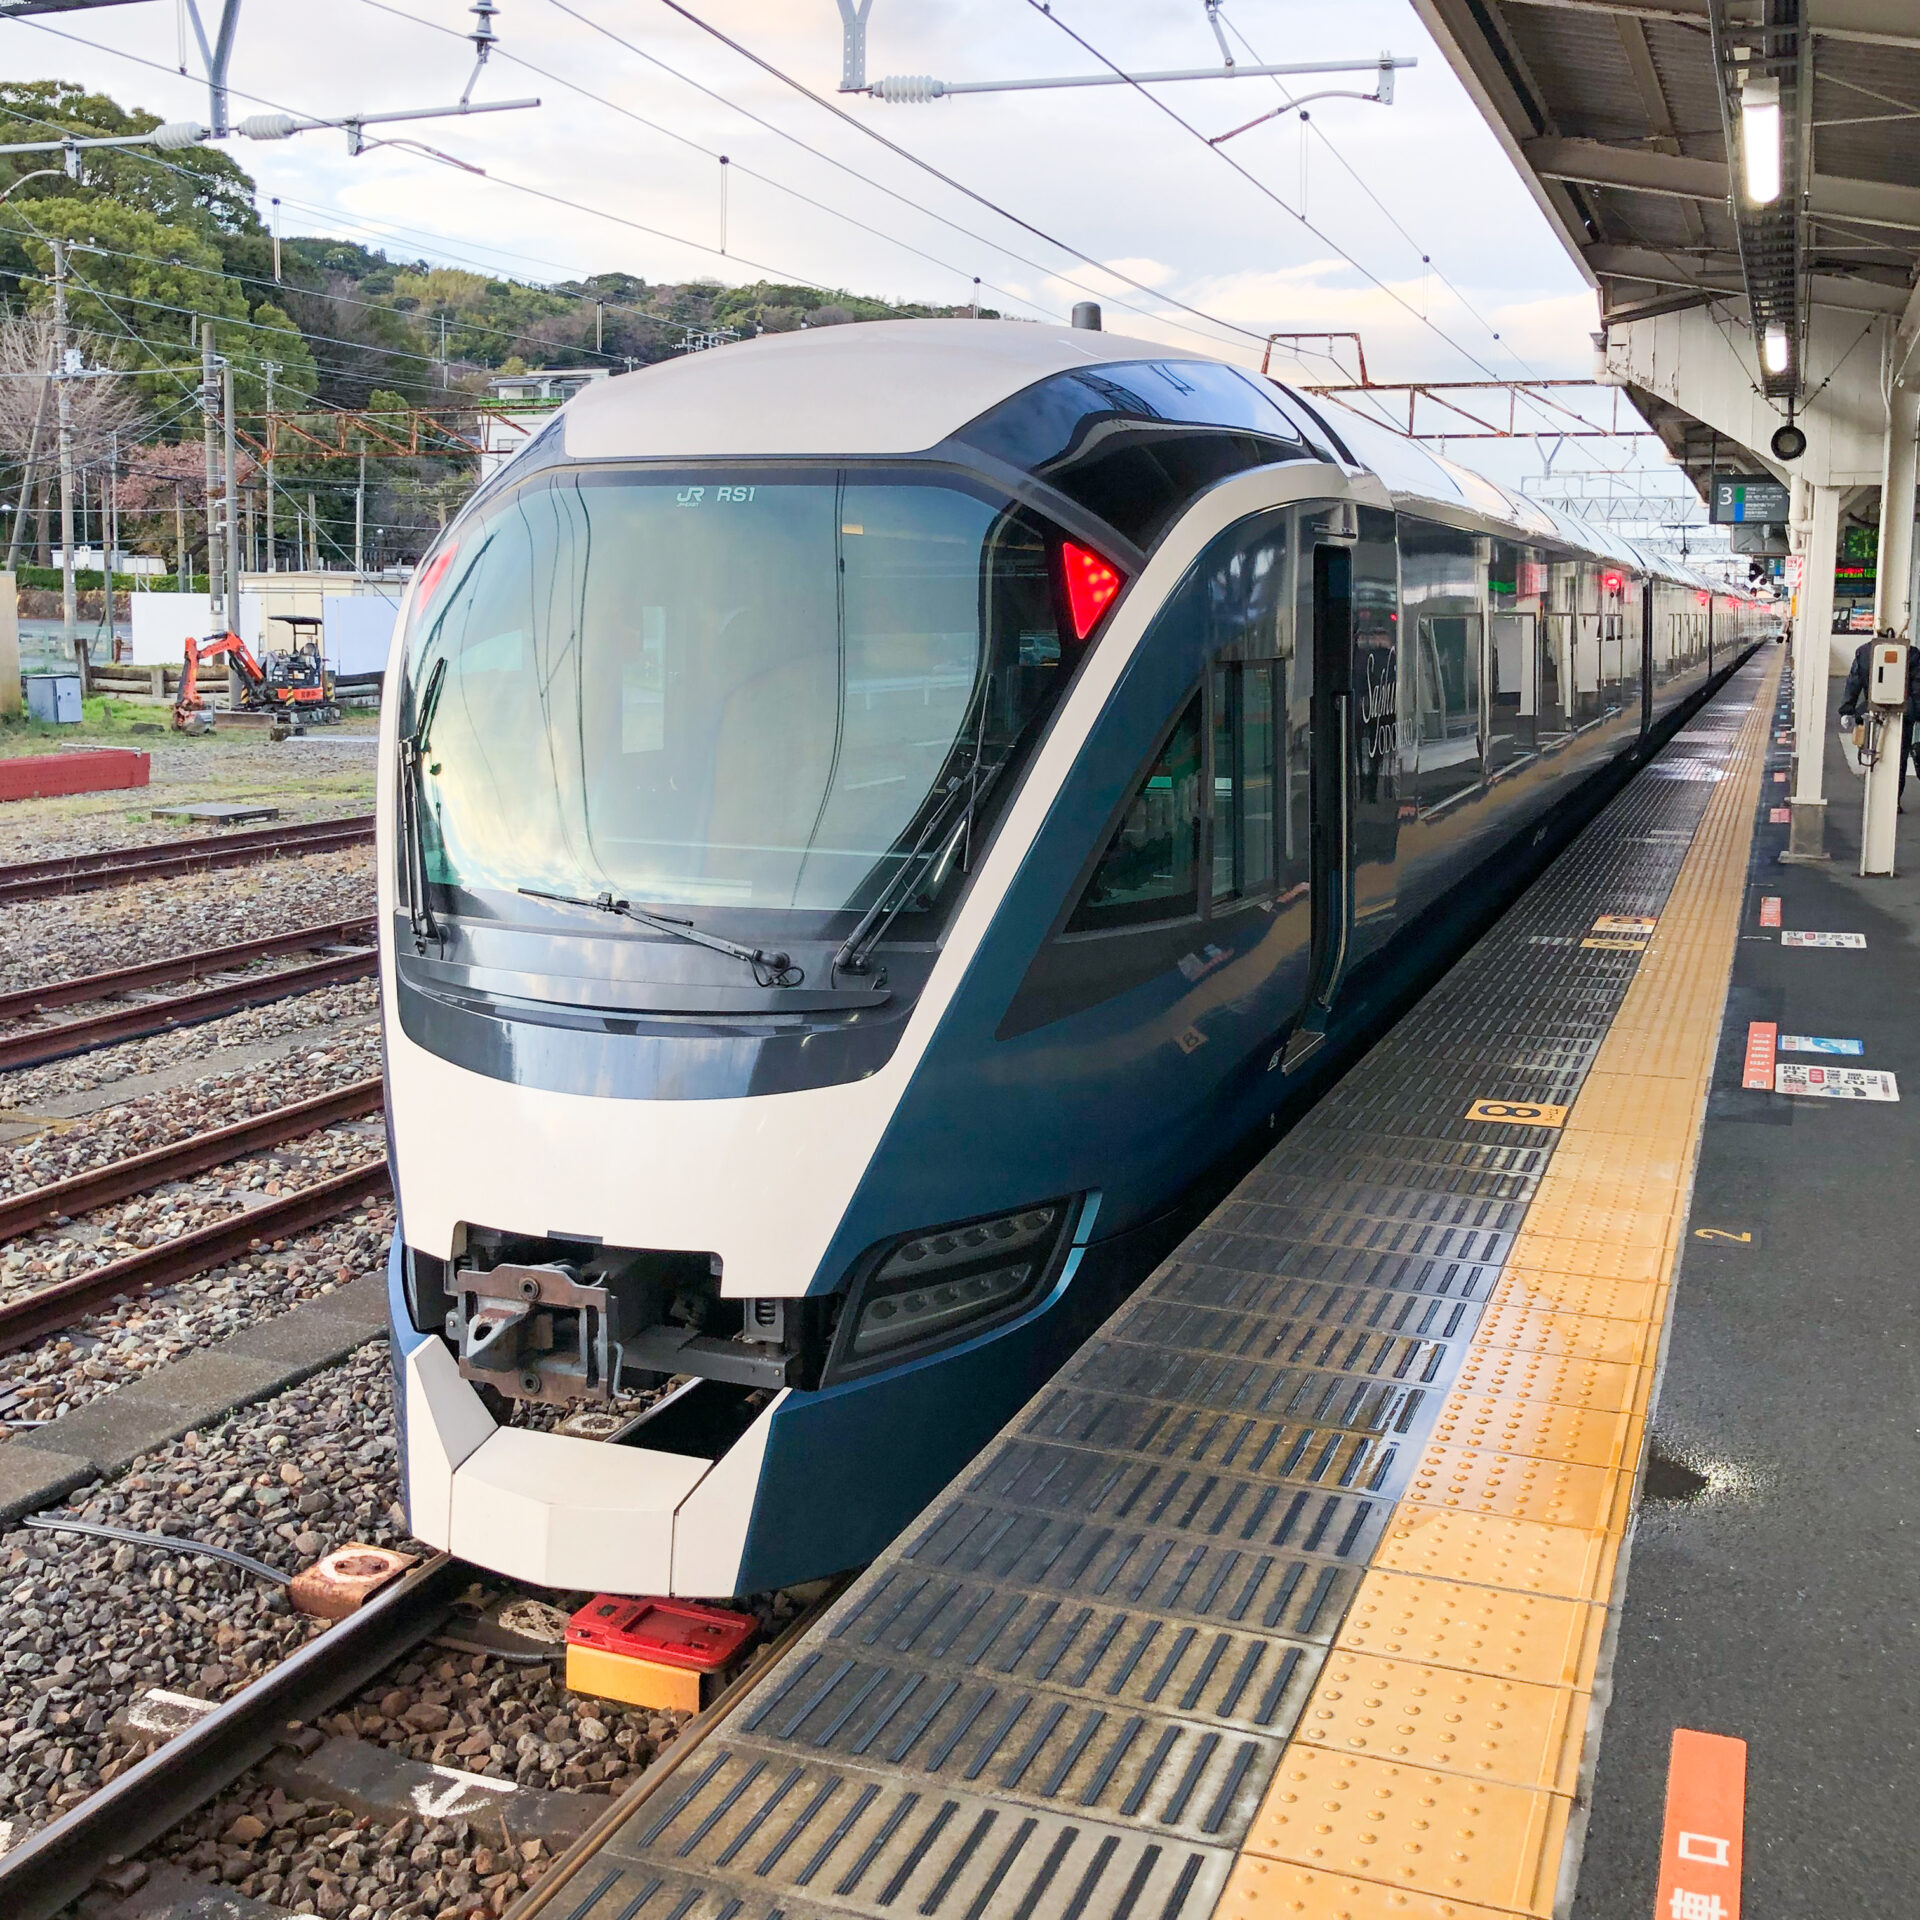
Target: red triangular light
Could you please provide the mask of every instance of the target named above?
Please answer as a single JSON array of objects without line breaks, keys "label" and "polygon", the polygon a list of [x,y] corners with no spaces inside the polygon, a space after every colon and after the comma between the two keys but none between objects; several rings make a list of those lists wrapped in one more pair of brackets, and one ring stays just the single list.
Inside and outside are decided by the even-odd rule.
[{"label": "red triangular light", "polygon": [[1098,554],[1071,541],[1064,541],[1062,547],[1070,614],[1076,638],[1085,640],[1124,584],[1124,576]]}]

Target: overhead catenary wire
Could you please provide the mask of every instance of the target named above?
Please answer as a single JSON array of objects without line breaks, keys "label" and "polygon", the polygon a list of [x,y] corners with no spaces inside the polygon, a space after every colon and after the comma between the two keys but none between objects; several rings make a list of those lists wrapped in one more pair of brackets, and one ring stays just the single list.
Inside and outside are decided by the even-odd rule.
[{"label": "overhead catenary wire", "polygon": [[[1264,342],[1265,335],[1171,295],[1165,295],[1076,245],[1053,234],[953,176],[837,106],[793,76],[675,0],[659,0],[662,5],[839,120],[961,195],[1095,271],[1116,278],[1150,300],[1159,300],[1214,327],[1254,343]],[[1105,298],[1114,298],[1109,291],[1087,286],[1055,273],[1064,283]],[[1167,316],[1119,299],[1118,303],[1165,321]]]},{"label": "overhead catenary wire", "polygon": [[[394,235],[410,236],[433,247],[443,260],[461,264],[464,258],[447,243],[444,236],[390,222],[380,222],[284,194],[277,197],[281,203],[339,227],[360,230],[385,240]],[[606,296],[536,281],[530,283],[534,291],[582,306],[596,305],[666,331],[688,334],[698,331],[691,325],[653,314]],[[226,264],[217,271],[239,283],[286,292],[313,294],[315,289],[240,271]],[[201,177],[158,154],[130,148],[121,150],[120,158],[145,164],[190,182]],[[535,336],[509,332],[463,316],[457,323],[463,330],[545,349],[552,345]],[[369,312],[383,312],[406,318],[418,317],[407,310],[353,296],[330,293],[324,296],[335,304]],[[558,263],[482,246],[480,250],[519,267],[543,267],[570,274],[574,270]],[[0,114],[29,126],[61,132],[62,123],[0,105]],[[630,364],[631,356],[580,345],[569,348],[615,365]],[[381,348],[370,342],[342,342],[303,330],[306,338],[350,346],[357,351],[395,353],[401,350]],[[465,260],[463,264],[497,278],[498,267],[486,262]],[[149,259],[153,257],[122,252],[119,257]],[[412,356],[439,365],[438,356]],[[333,235],[296,236],[324,240]],[[175,267],[176,261],[155,262]]]},{"label": "overhead catenary wire", "polygon": [[[1179,327],[1165,315],[1114,296],[1109,289],[1088,286],[998,240],[986,236],[865,173],[689,75],[562,0],[547,0],[548,5],[722,106],[839,171],[953,231],[1074,290],[1099,296],[1136,313]],[[697,16],[686,16],[812,102],[846,122],[857,131],[905,157],[947,184],[957,184],[864,124],[840,110],[811,89],[700,21]],[[1107,273],[1114,271],[1103,263],[1030,227],[1025,228],[1074,257]],[[962,187],[967,196],[1002,217],[1013,218],[996,204]],[[385,0],[363,0],[363,4],[380,6],[386,11]],[[1213,338],[1190,328],[1179,328],[1200,338]],[[1230,328],[1232,323],[1221,320],[1215,324]]]},{"label": "overhead catenary wire", "polygon": [[[1159,300],[1242,339],[1257,342],[1265,338],[1253,330],[1172,297],[1157,295],[1154,289],[1009,211],[836,107],[798,81],[671,0],[663,0],[674,10],[846,123],[975,202],[1099,272],[1120,280],[1152,300]],[[717,248],[653,229],[608,211],[511,180],[490,171],[482,176],[492,183],[693,248],[820,291],[832,291],[817,282],[741,256],[720,254]],[[53,26],[38,18],[14,15],[18,22],[98,53],[108,53],[139,66],[173,76],[175,69],[120,48],[111,47]],[[1194,331],[1152,307],[1140,308],[1102,288],[1089,287],[1051,269],[1038,268],[1070,285],[1189,332]],[[236,88],[233,96],[284,111],[295,111],[284,103]],[[437,163],[460,169],[465,164],[427,148],[418,149]]]},{"label": "overhead catenary wire", "polygon": [[[1391,285],[1358,260],[1339,243],[1227,151],[1209,141],[1204,133],[1145,85],[1125,74],[1124,70],[1053,10],[1051,0],[1027,0],[1027,4],[1109,71],[1117,75],[1173,123],[1242,178],[1261,195],[1297,221],[1304,230],[1343,259],[1371,285],[1428,330],[1486,378],[1510,385],[1467,348],[1420,311]],[[1521,396],[1545,419],[1545,410],[1521,392]],[[661,0],[679,12],[678,0]]]},{"label": "overhead catenary wire", "polygon": [[[772,276],[788,284],[802,285],[820,293],[838,290],[786,268],[735,253],[728,253],[689,236],[679,235],[617,213],[489,171],[481,171],[478,176],[493,184],[716,258],[722,258]],[[50,26],[42,19],[15,14],[10,20],[85,47],[173,77],[174,68],[119,47],[113,47]],[[449,155],[410,141],[407,148],[423,155],[436,164],[467,172],[477,171]],[[231,87],[232,96],[284,112],[299,112],[286,103]]]},{"label": "overhead catenary wire", "polygon": [[[729,155],[727,164],[739,173],[864,232],[969,282],[974,278],[969,271],[918,246]],[[496,56],[710,159],[721,160],[719,150],[644,115],[561,74],[501,49]],[[425,20],[383,0],[361,0],[368,8],[462,42],[467,38],[456,29]],[[981,277],[980,282],[996,295],[1056,321],[1065,317],[1024,295]],[[555,0],[558,10],[625,46],[619,37]]]},{"label": "overhead catenary wire", "polygon": [[[1420,259],[1422,263],[1470,316],[1486,329],[1492,338],[1503,346],[1529,377],[1535,377],[1534,370],[1434,261],[1430,251],[1418,241],[1329,136],[1318,118],[1306,120],[1310,132]],[[1257,64],[1265,64],[1264,59],[1237,22],[1228,20],[1223,24]],[[1275,88],[1284,95],[1284,89],[1276,78]]]}]

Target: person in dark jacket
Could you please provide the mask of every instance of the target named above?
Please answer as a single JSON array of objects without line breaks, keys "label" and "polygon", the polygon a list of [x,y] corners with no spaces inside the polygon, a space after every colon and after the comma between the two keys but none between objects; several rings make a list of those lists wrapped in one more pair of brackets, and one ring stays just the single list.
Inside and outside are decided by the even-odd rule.
[{"label": "person in dark jacket", "polygon": [[[1877,645],[1901,641],[1890,627],[1858,646],[1849,669],[1838,717],[1852,725],[1862,720],[1869,705],[1868,688],[1871,670],[1871,650]],[[1920,719],[1920,649],[1907,642],[1906,647],[1906,680],[1900,763],[1900,793],[1902,805],[1909,764],[1916,754],[1916,721]]]}]

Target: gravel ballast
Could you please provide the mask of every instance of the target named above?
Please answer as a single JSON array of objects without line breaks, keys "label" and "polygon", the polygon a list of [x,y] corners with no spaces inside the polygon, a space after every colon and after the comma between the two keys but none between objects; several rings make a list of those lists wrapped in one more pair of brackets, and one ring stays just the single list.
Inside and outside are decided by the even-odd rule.
[{"label": "gravel ballast", "polygon": [[[0,909],[0,993],[20,991],[76,977],[135,966],[371,913],[374,905],[374,852],[370,844],[335,851],[146,880],[120,886],[14,902]],[[83,1009],[76,1005],[57,1017],[76,1017]]]},{"label": "gravel ballast", "polygon": [[[148,1687],[223,1700],[319,1631],[320,1624],[291,1613],[283,1590],[217,1561],[19,1527],[0,1536],[0,1820],[12,1822],[12,1843],[122,1770],[139,1749],[107,1727],[112,1716]],[[239,1549],[289,1573],[350,1540],[408,1547],[396,1509],[397,1475],[386,1345],[376,1341],[343,1364],[138,1460],[130,1471],[54,1510],[135,1530],[176,1532]]]},{"label": "gravel ballast", "polygon": [[299,994],[198,1025],[108,1046],[89,1053],[0,1076],[0,1110],[31,1114],[44,1103],[201,1058],[223,1049],[253,1045],[309,1029],[377,1017],[378,981],[370,978]]}]

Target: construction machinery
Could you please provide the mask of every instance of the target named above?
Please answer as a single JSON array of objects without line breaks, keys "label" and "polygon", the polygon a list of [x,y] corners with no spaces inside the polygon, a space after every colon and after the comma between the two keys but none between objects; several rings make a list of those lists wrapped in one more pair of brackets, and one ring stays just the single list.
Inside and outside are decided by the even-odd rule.
[{"label": "construction machinery", "polygon": [[320,642],[321,621],[313,616],[273,616],[294,629],[294,645],[286,651],[267,650],[263,665],[239,635],[230,630],[196,641],[185,641],[183,675],[172,718],[176,731],[203,732],[211,730],[215,716],[198,688],[199,670],[221,660],[237,678],[235,708],[239,711],[270,714],[290,731],[310,721],[332,725],[342,717],[334,699],[334,677],[327,667]]}]

